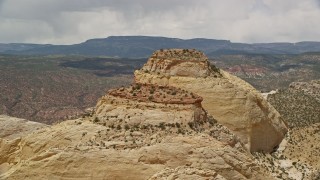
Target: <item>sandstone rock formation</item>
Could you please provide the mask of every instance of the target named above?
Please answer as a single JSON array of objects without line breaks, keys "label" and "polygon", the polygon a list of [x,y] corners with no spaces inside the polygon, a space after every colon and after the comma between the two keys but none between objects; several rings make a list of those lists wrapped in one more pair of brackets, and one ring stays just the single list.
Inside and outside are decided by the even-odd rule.
[{"label": "sandstone rock formation", "polygon": [[1,126],[0,134],[0,138],[10,139],[10,140],[15,138],[20,137],[47,126],[47,125],[40,123],[29,121],[23,119],[11,117],[4,115],[0,115],[0,128]]},{"label": "sandstone rock formation", "polygon": [[[40,125],[39,128],[32,127],[30,131],[14,136],[1,135],[0,140],[0,179],[153,179],[264,179],[274,179],[264,167],[259,165],[255,159],[245,148],[254,151],[271,151],[283,138],[286,128],[279,115],[252,87],[243,81],[220,70],[209,64],[206,57],[202,53],[192,50],[160,50],[152,56],[153,60],[148,62],[141,70],[135,72],[136,83],[130,86],[111,90],[99,100],[93,112],[79,119],[66,121],[49,127]],[[0,126],[1,133],[4,126]],[[17,123],[10,123],[18,126]]]},{"label": "sandstone rock formation", "polygon": [[196,122],[196,124],[204,122],[207,120],[207,114],[203,109],[201,104],[202,98],[195,94],[173,87],[160,87],[152,85],[135,84],[130,87],[110,90],[108,94],[100,99],[96,107],[96,115],[97,121],[105,123],[108,125],[117,125],[123,121],[130,125],[139,124],[154,125],[158,125],[161,123],[177,123],[185,125],[189,122]]},{"label": "sandstone rock formation", "polygon": [[282,120],[279,114],[251,85],[240,79],[210,65],[206,57],[201,53],[195,50],[188,50],[175,49],[171,50],[160,50],[155,52],[141,70],[135,71],[135,81],[138,83],[159,85],[160,86],[172,86],[188,90],[201,96],[203,99],[202,105],[218,122],[226,126],[239,136],[241,140],[251,152],[259,151],[270,152],[274,150],[281,141],[287,131],[286,125]]},{"label": "sandstone rock formation", "polygon": [[174,49],[172,50],[160,50],[153,53],[146,64],[142,69],[146,72],[152,72],[163,75],[170,76],[182,76],[203,77],[208,77],[211,73],[210,65],[206,56],[202,52],[193,50],[183,49]]},{"label": "sandstone rock formation", "polygon": [[[0,179],[174,179],[178,177],[184,179],[273,179],[264,169],[257,166],[250,154],[242,148],[241,144],[235,136],[227,129],[217,123],[211,118],[206,116],[201,104],[202,99],[198,96],[177,88],[140,85],[136,84],[130,87],[112,90],[105,96],[101,98],[97,104],[95,113],[90,116],[75,120],[69,120],[53,126],[37,130],[26,136],[20,137],[13,140],[0,139]],[[177,102],[174,97],[184,96],[187,92],[187,97],[181,102]],[[155,98],[149,98],[151,91]],[[159,94],[166,94],[166,99]]]}]

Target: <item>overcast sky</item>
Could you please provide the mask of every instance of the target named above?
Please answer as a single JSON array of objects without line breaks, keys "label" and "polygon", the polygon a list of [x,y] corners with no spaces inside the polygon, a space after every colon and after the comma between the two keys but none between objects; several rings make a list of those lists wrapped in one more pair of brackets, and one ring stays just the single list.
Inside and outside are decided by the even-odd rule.
[{"label": "overcast sky", "polygon": [[0,43],[18,42],[64,44],[70,44],[82,42],[88,39],[119,35],[140,35],[174,37],[186,39],[195,38],[227,39],[236,42],[277,42],[320,41],[320,0],[0,0]]}]

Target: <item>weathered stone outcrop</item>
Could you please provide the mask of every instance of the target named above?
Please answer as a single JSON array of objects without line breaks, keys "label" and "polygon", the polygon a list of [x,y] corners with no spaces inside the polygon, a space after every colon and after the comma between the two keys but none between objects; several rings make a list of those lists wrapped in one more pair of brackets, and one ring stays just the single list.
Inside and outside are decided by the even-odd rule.
[{"label": "weathered stone outcrop", "polygon": [[108,91],[108,95],[112,96],[131,100],[135,100],[141,102],[150,102],[166,104],[194,104],[200,106],[203,99],[199,96],[183,89],[173,87],[163,86],[159,86],[147,84],[134,84],[127,88],[122,87],[122,88],[117,89],[113,89]]},{"label": "weathered stone outcrop", "polygon": [[210,65],[206,56],[202,52],[194,50],[184,49],[166,49],[164,50],[159,50],[153,53],[146,64],[142,69],[145,73],[150,72],[167,76],[183,76],[202,77],[206,77],[210,75],[212,71],[209,67]]},{"label": "weathered stone outcrop", "polygon": [[[218,122],[226,126],[239,136],[241,140],[251,152],[258,151],[271,152],[282,140],[287,130],[286,124],[282,120],[279,114],[251,85],[240,79],[210,65],[206,57],[202,54],[193,50],[188,50],[189,56],[194,57],[191,61],[183,56],[170,56],[177,51],[180,53],[187,50],[167,50],[165,51],[156,51],[144,66],[139,70],[135,71],[135,80],[137,83],[152,84],[162,86],[172,86],[187,90],[200,95],[203,99],[202,105]],[[176,63],[181,61],[188,64],[188,68],[181,63]],[[185,69],[184,73],[175,73],[181,71]],[[165,54],[162,52],[171,52]],[[196,60],[198,57],[199,61]]]},{"label": "weathered stone outcrop", "polygon": [[202,98],[195,94],[187,91],[172,87],[163,87],[151,85],[135,84],[127,88],[122,88],[110,90],[107,95],[103,96],[97,103],[95,116],[96,116],[100,123],[105,123],[108,125],[112,125],[116,126],[122,123],[122,119],[125,123],[133,125],[136,124],[153,125],[157,125],[161,123],[178,123],[185,126],[190,122],[196,122],[198,123],[207,121],[207,114],[203,109],[201,104]]},{"label": "weathered stone outcrop", "polygon": [[42,128],[47,126],[48,125],[31,121],[29,121],[24,119],[16,118],[4,115],[0,115],[0,128],[1,126],[0,134],[0,138],[8,139],[14,139],[21,136],[25,135]]},{"label": "weathered stone outcrop", "polygon": [[[237,138],[224,127],[216,123],[212,118],[208,117],[201,104],[202,98],[194,93],[174,87],[162,87],[153,85],[135,84],[129,87],[111,90],[99,100],[94,113],[90,116],[75,120],[69,120],[53,126],[37,130],[29,134],[9,141],[0,138],[0,179],[65,179],[171,179],[175,177],[194,179],[271,179],[268,172],[256,165],[251,155],[245,151]],[[183,100],[177,101],[183,96]]]},{"label": "weathered stone outcrop", "polygon": [[144,128],[141,126],[129,126],[128,130],[104,126],[97,123],[93,123],[94,119],[90,117],[84,119],[72,120],[66,121],[48,128],[41,129],[30,134],[10,141],[0,139],[0,179],[150,179],[169,179],[173,177],[204,179],[272,179],[265,170],[256,165],[249,154],[238,150],[204,133],[197,133],[195,131],[177,134],[172,126],[167,126],[163,129],[155,126],[148,128]]}]

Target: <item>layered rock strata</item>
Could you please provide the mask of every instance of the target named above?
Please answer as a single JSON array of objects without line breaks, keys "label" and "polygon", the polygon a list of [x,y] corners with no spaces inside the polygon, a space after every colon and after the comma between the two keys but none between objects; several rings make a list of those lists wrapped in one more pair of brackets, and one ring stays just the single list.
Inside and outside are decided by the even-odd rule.
[{"label": "layered rock strata", "polygon": [[270,152],[274,150],[282,140],[287,131],[287,127],[280,115],[253,87],[244,81],[217,68],[209,63],[206,57],[201,53],[195,50],[186,50],[174,49],[168,50],[156,51],[150,58],[146,64],[139,70],[135,71],[135,80],[137,83],[152,84],[160,86],[171,86],[188,90],[199,95],[203,98],[202,104],[205,109],[221,123],[233,131],[241,140],[251,152],[259,151]]},{"label": "layered rock strata", "polygon": [[199,123],[207,121],[207,115],[201,104],[202,98],[195,94],[187,91],[172,87],[163,87],[151,85],[135,84],[127,88],[122,88],[110,90],[108,94],[102,97],[97,104],[96,109],[96,118],[101,122],[114,125],[118,125],[120,119],[129,124],[134,125],[134,124],[157,125],[161,123],[181,123],[185,126],[190,122],[197,122]]}]

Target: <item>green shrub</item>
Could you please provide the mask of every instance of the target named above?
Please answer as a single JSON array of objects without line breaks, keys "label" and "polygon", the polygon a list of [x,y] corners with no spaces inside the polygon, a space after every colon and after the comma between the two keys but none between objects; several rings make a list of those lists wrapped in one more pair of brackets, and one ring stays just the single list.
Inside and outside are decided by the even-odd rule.
[{"label": "green shrub", "polygon": [[95,117],[94,122],[96,123],[100,121],[98,117]]},{"label": "green shrub", "polygon": [[194,123],[192,122],[188,122],[189,127],[192,129],[194,129]]},{"label": "green shrub", "polygon": [[162,129],[160,130],[165,130],[165,123],[163,122],[162,121],[159,125],[159,127]]}]

